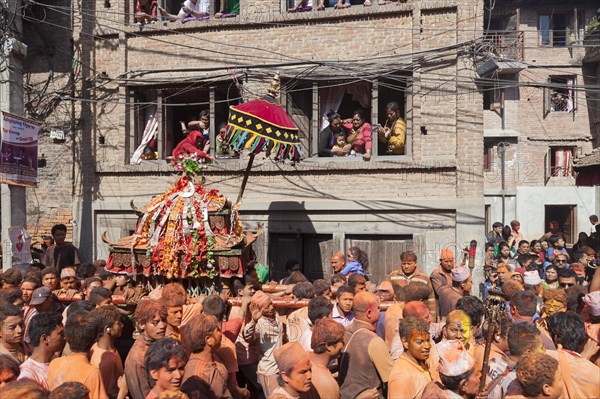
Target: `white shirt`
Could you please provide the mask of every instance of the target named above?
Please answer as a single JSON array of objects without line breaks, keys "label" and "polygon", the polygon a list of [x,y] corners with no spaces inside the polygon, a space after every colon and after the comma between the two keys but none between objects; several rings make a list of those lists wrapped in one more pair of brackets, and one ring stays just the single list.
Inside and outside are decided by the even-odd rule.
[{"label": "white shirt", "polygon": [[[210,1],[208,0],[197,0],[195,4],[190,0],[185,0],[183,4],[184,7],[187,7],[194,12],[199,13],[209,14]],[[183,6],[182,9],[179,14],[178,17],[182,18],[187,16],[187,15],[183,10]]]}]

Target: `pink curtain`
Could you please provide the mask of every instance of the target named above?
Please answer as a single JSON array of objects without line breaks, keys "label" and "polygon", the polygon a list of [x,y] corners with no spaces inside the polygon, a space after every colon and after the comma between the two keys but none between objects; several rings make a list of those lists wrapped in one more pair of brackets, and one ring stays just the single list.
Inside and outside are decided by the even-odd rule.
[{"label": "pink curtain", "polygon": [[561,149],[555,149],[555,166],[553,176],[573,176],[572,161],[572,149]]}]

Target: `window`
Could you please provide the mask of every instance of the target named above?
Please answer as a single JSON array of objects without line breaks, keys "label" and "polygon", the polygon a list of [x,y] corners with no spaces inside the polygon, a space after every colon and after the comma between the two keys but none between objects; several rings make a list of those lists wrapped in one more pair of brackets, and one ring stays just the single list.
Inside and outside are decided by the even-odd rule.
[{"label": "window", "polygon": [[550,76],[548,79],[548,87],[545,88],[545,105],[545,113],[554,112],[574,112],[576,109],[576,97],[574,92],[576,80],[576,76]]},{"label": "window", "polygon": [[[178,16],[182,8],[183,0],[179,1],[159,0],[130,0],[132,5],[132,12],[133,16],[129,20],[139,24],[151,24],[156,22],[156,20],[168,20]],[[239,15],[239,0],[233,0],[229,1],[221,0],[198,0],[200,9],[204,12],[208,12],[209,16],[199,17],[197,19],[205,20],[213,17],[219,12],[221,18],[227,18]],[[158,9],[160,7],[173,17],[162,16]],[[185,21],[196,19],[188,15],[184,20]]]},{"label": "window", "polygon": [[540,41],[540,45],[544,46],[561,47],[569,46],[573,44],[582,44],[585,26],[585,16],[582,10],[573,9],[566,11],[553,11],[549,13],[540,14],[538,20],[538,28]]},{"label": "window", "polygon": [[[214,139],[218,133],[220,125],[227,122],[230,105],[239,104],[240,96],[238,89],[230,84],[212,87],[203,87],[199,84],[188,86],[160,88],[132,88],[129,93],[133,105],[131,110],[133,134],[132,140],[134,147],[132,151],[141,147],[150,146],[157,154],[158,159],[168,159],[176,145],[185,138],[187,123],[194,120],[199,120],[200,112],[206,110],[209,114],[209,126],[205,134],[205,138],[210,144],[209,153],[214,154],[216,148]],[[231,156],[222,156],[226,158]]]},{"label": "window", "polygon": [[[407,112],[407,86],[410,76],[392,76],[373,83],[366,81],[351,82],[337,81],[288,81],[283,86],[282,103],[298,127],[305,157],[321,157],[331,160],[341,159],[350,160],[361,160],[370,150],[371,156],[408,155],[410,151],[410,133],[406,126]],[[346,155],[339,153],[335,156],[331,156],[331,150],[335,143],[335,132],[331,132],[327,115],[336,111],[340,116],[341,121],[347,120],[340,131],[348,145]],[[378,141],[376,130],[377,125],[392,127],[386,116],[386,105],[394,101],[397,105],[396,113],[399,117],[397,124],[397,137],[386,141]],[[361,110],[365,122],[360,130],[353,132],[352,119],[357,119],[356,110]],[[401,148],[393,147],[393,143],[399,143]],[[406,130],[401,137],[402,127]],[[346,146],[340,142],[341,149]]]},{"label": "window", "polygon": [[549,164],[550,168],[550,177],[563,177],[574,176],[574,173],[572,165],[572,161],[574,154],[575,147],[550,147],[550,160]]},{"label": "window", "polygon": [[488,172],[492,170],[494,162],[494,158],[495,144],[494,142],[486,141],[484,141],[483,167],[483,170]]},{"label": "window", "polygon": [[287,11],[298,12],[302,12],[306,11],[317,10],[321,2],[323,2],[323,7],[328,8],[334,8],[338,2],[338,1],[345,6],[341,8],[365,4],[365,0],[285,0],[285,4],[287,7]]}]

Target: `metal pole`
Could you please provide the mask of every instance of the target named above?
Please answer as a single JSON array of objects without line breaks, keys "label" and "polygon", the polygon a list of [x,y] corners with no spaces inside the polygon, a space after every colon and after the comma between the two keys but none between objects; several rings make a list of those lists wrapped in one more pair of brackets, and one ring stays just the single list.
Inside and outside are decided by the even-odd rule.
[{"label": "metal pole", "polygon": [[500,155],[501,169],[501,186],[502,208],[502,224],[505,225],[505,152],[506,142],[499,142],[497,150],[499,157]]}]

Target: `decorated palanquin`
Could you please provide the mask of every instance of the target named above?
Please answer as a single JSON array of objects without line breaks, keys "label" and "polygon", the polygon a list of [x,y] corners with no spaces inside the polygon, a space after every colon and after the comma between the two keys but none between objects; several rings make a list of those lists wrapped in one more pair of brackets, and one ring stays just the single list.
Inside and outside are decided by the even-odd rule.
[{"label": "decorated palanquin", "polygon": [[134,234],[111,243],[104,237],[110,248],[110,254],[106,268],[113,272],[125,272],[129,274],[149,276],[164,276],[168,278],[207,277],[211,279],[219,276],[222,278],[243,277],[246,267],[253,256],[252,244],[262,232],[253,233],[243,232],[236,205],[232,206],[230,202],[215,189],[206,189],[199,183],[194,181],[194,174],[185,172],[174,185],[162,194],[153,198],[147,205],[139,209],[133,207],[139,218]]}]

